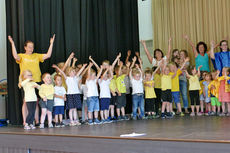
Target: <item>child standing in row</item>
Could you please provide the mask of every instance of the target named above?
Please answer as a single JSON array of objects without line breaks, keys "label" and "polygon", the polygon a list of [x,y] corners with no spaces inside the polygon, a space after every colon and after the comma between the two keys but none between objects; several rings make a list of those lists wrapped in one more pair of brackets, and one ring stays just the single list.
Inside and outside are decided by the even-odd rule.
[{"label": "child standing in row", "polygon": [[35,112],[37,100],[37,97],[35,92],[35,88],[38,88],[39,90],[40,86],[38,84],[33,81],[32,72],[30,70],[26,70],[22,72],[21,78],[22,82],[20,83],[23,88],[25,95],[24,97],[28,111],[28,114],[26,120],[26,124],[24,125],[24,129],[27,130],[31,129],[35,129],[35,126],[33,124]]},{"label": "child standing in row", "polygon": [[64,109],[65,103],[64,103],[66,100],[66,91],[64,87],[62,85],[62,76],[58,74],[57,73],[54,77],[55,86],[54,89],[55,92],[54,97],[54,110],[53,114],[55,115],[55,127],[65,127],[65,124],[63,122]]},{"label": "child standing in row", "polygon": [[205,78],[203,83],[204,89],[203,87],[203,91],[205,106],[205,107],[208,112],[204,115],[212,115],[210,114],[211,112],[211,99],[208,93],[208,85],[210,84],[211,80],[211,74],[207,72],[205,76]]},{"label": "child standing in row", "polygon": [[42,83],[40,90],[39,89],[39,94],[41,98],[41,99],[39,103],[42,110],[40,122],[40,128],[44,128],[44,122],[47,114],[48,118],[48,127],[51,128],[53,127],[52,120],[52,116],[54,101],[54,87],[52,83],[51,75],[48,73],[46,73],[42,75],[42,79],[44,83],[43,85]]}]

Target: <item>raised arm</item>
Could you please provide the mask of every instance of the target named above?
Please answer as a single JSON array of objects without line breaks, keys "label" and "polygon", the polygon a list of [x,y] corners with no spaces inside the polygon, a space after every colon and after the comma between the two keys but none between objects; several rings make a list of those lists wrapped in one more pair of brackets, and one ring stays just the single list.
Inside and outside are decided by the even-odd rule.
[{"label": "raised arm", "polygon": [[100,78],[103,68],[102,64],[100,68],[100,69],[97,75],[97,79],[96,77],[97,80]]},{"label": "raised arm", "polygon": [[146,44],[145,41],[141,40],[141,42],[143,46],[148,59],[151,64],[152,64],[153,57],[151,55],[147,47],[146,48]]},{"label": "raised arm", "polygon": [[53,64],[52,67],[56,69],[63,75],[66,80],[67,76],[66,75],[57,65]]},{"label": "raised arm", "polygon": [[211,59],[215,59],[214,51],[215,47],[215,43],[212,39],[211,44],[210,55]]},{"label": "raised arm", "polygon": [[116,64],[120,58],[121,57],[121,53],[120,52],[112,64],[112,68],[113,70]]},{"label": "raised arm", "polygon": [[79,75],[84,76],[84,74],[88,71],[89,67],[89,64],[83,71],[83,72]]},{"label": "raised arm", "polygon": [[195,46],[191,40],[189,39],[188,35],[185,35],[184,37],[186,41],[187,39],[187,41],[191,46],[192,47],[195,58],[198,56],[198,53]]},{"label": "raised arm", "polygon": [[100,68],[96,62],[95,62],[91,56],[89,56],[89,60],[93,63],[97,70],[98,72],[100,69]]},{"label": "raised arm", "polygon": [[142,69],[140,68],[138,64],[136,64],[137,69],[138,69],[141,74],[141,78],[143,78],[143,74],[144,74]]},{"label": "raised arm", "polygon": [[127,56],[125,62],[125,64],[128,62],[131,55],[131,50],[128,50],[127,52]]},{"label": "raised arm", "polygon": [[129,76],[130,80],[133,79],[132,74],[132,67],[129,72]]},{"label": "raised arm", "polygon": [[189,78],[190,78],[190,76],[187,71],[188,70],[183,71],[186,73],[186,77]]},{"label": "raised arm", "polygon": [[200,76],[200,69],[202,66],[202,65],[198,67],[198,73],[197,74],[199,78]]},{"label": "raised arm", "polygon": [[171,50],[172,46],[171,45],[172,38],[170,37],[168,41],[168,49],[167,56],[166,54],[167,60],[169,60],[170,62]]},{"label": "raised arm", "polygon": [[15,60],[18,61],[20,60],[20,56],[18,56],[16,48],[13,40],[11,36],[8,36],[8,39],[11,44],[12,52],[12,54]]},{"label": "raised arm", "polygon": [[187,62],[190,62],[188,61],[190,60],[188,56],[184,61],[180,68],[178,68],[182,71],[185,66]]},{"label": "raised arm", "polygon": [[130,68],[131,70],[134,66],[137,59],[137,57],[135,55],[132,60],[132,64],[131,64]]},{"label": "raised arm", "polygon": [[50,45],[47,53],[43,56],[43,60],[45,60],[51,57],[53,48],[53,44],[55,39],[55,33],[51,39],[50,37]]},{"label": "raised arm", "polygon": [[76,75],[77,77],[80,76],[80,75],[83,71],[87,65],[88,64],[83,64],[83,65],[79,71],[78,71]]},{"label": "raised arm", "polygon": [[109,79],[112,80],[113,78],[113,70],[112,65],[109,69],[110,76]]},{"label": "raised arm", "polygon": [[75,53],[74,55],[74,52],[72,52],[66,61],[62,69],[60,69],[64,72],[66,68],[70,66],[71,65],[71,61],[74,57]]},{"label": "raised arm", "polygon": [[77,58],[73,58],[72,68],[75,68],[75,65],[78,59]]},{"label": "raised arm", "polygon": [[[121,70],[123,65],[123,62],[121,60],[119,63],[118,75],[120,76],[122,74]],[[117,75],[117,77],[118,77],[118,76]]]},{"label": "raised arm", "polygon": [[159,65],[152,74],[154,76],[159,69],[160,69],[160,65]]}]

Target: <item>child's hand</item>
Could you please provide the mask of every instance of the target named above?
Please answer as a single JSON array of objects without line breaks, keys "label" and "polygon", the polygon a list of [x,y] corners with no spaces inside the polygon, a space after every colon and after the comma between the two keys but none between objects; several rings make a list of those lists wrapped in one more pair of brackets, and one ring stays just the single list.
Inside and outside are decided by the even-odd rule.
[{"label": "child's hand", "polygon": [[9,40],[11,44],[14,44],[14,42],[11,36],[8,36],[8,40]]},{"label": "child's hand", "polygon": [[128,49],[127,54],[128,57],[131,56],[131,50],[129,50]]},{"label": "child's hand", "polygon": [[64,97],[64,101],[67,101],[66,97]]},{"label": "child's hand", "polygon": [[129,68],[131,64],[129,61],[126,63],[127,68]]},{"label": "child's hand", "polygon": [[111,95],[116,96],[116,93],[114,92],[111,93],[113,94]]},{"label": "child's hand", "polygon": [[121,94],[122,93],[118,92],[118,96],[121,96]]},{"label": "child's hand", "polygon": [[46,99],[48,98],[44,97],[43,100],[45,102],[48,100]]},{"label": "child's hand", "polygon": [[73,62],[77,62],[78,59],[77,58],[73,58]]},{"label": "child's hand", "polygon": [[140,68],[138,64],[135,64],[135,66],[138,70]]},{"label": "child's hand", "polygon": [[210,44],[211,46],[211,48],[215,48],[215,41],[213,39]]},{"label": "child's hand", "polygon": [[87,65],[87,63],[86,63],[82,65],[84,66],[82,67],[86,67]]},{"label": "child's hand", "polygon": [[187,41],[189,39],[188,36],[189,35],[184,35],[184,37]]},{"label": "child's hand", "polygon": [[91,62],[93,60],[90,54],[89,59]]},{"label": "child's hand", "polygon": [[134,62],[136,62],[137,58],[135,55],[132,60]]},{"label": "child's hand", "polygon": [[203,66],[201,65],[197,68],[199,69]]},{"label": "child's hand", "polygon": [[52,68],[56,68],[54,69],[58,68],[58,66],[54,64],[53,63]]},{"label": "child's hand", "polygon": [[89,64],[89,68],[90,68],[94,65],[93,64],[91,61]]},{"label": "child's hand", "polygon": [[120,51],[117,57],[117,58],[121,58],[121,53]]},{"label": "child's hand", "polygon": [[188,56],[185,60],[185,62],[189,62],[190,58]]},{"label": "child's hand", "polygon": [[170,37],[168,41],[170,43],[172,39],[172,37]]}]

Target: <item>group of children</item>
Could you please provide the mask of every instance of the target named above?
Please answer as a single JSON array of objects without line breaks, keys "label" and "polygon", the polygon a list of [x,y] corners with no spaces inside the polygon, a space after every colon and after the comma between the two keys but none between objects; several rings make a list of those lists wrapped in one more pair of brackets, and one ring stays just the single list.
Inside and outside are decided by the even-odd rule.
[{"label": "group of children", "polygon": [[[32,73],[28,70],[24,71],[21,76],[20,86],[24,88],[25,100],[27,106],[28,112],[24,129],[28,130],[35,128],[34,123],[34,115],[38,99],[41,109],[40,124],[40,128],[44,128],[45,119],[47,115],[49,129],[53,126],[52,121],[55,121],[55,127],[64,127],[63,116],[68,109],[69,122],[69,126],[79,125],[82,123],[86,123],[90,125],[95,124],[109,123],[122,120],[130,120],[126,114],[125,109],[126,105],[127,89],[132,88],[132,111],[131,118],[134,120],[140,119],[166,118],[172,118],[175,113],[173,111],[173,100],[177,110],[177,115],[184,116],[180,102],[179,76],[183,73],[185,73],[189,82],[188,88],[191,102],[191,112],[190,116],[200,116],[204,113],[207,115],[215,115],[224,116],[227,111],[230,116],[230,105],[229,72],[229,68],[224,68],[221,77],[218,70],[211,73],[205,72],[200,72],[200,66],[197,70],[195,67],[189,68],[189,72],[183,68],[189,61],[188,57],[179,66],[174,62],[170,62],[164,59],[155,67],[143,69],[142,60],[137,52],[130,63],[129,59],[131,52],[127,52],[128,57],[124,65],[120,60],[121,54],[118,55],[111,66],[108,60],[103,61],[100,67],[95,63],[91,56],[89,57],[90,63],[74,66],[77,61],[73,52],[65,63],[61,63],[51,66],[57,71],[51,76],[48,72],[42,75],[43,84],[39,85],[33,81]],[[81,117],[82,119],[80,123],[78,115],[78,110],[82,110]],[[35,88],[39,89],[39,99],[35,89]],[[226,102],[228,106],[228,112],[225,108]],[[161,113],[158,112],[161,104]],[[96,71],[91,67],[96,66]],[[205,103],[205,113],[203,105]],[[222,113],[220,108],[222,105]]]}]

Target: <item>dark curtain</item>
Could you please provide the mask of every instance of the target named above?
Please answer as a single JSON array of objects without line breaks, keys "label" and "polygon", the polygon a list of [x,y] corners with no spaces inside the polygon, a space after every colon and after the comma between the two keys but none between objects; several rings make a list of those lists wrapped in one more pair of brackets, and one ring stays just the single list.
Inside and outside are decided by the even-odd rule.
[{"label": "dark curtain", "polygon": [[[49,40],[52,35],[56,34],[52,57],[40,65],[42,73],[47,72],[53,72],[51,64],[65,61],[68,56],[71,52],[75,52],[76,56],[80,63],[88,62],[88,56],[91,55],[99,65],[105,58],[112,62],[120,51],[122,54],[122,59],[125,60],[126,52],[129,48],[134,52],[139,50],[138,21],[137,0],[6,0],[7,24],[7,34],[13,36],[18,53],[23,51],[23,44],[25,40],[32,40],[35,44],[35,52],[40,53],[46,53],[49,46]],[[19,67],[15,62],[11,54],[11,47],[8,42],[8,53],[7,57],[8,63],[7,67],[8,71],[9,111],[8,109],[9,119],[12,124],[21,124],[22,120],[21,113],[21,108],[22,102],[19,90],[17,87],[19,71]]]}]

